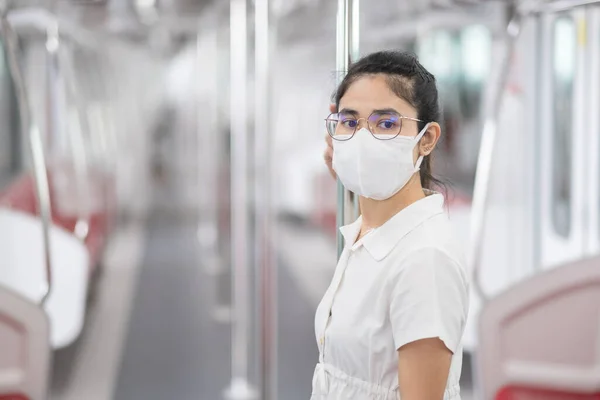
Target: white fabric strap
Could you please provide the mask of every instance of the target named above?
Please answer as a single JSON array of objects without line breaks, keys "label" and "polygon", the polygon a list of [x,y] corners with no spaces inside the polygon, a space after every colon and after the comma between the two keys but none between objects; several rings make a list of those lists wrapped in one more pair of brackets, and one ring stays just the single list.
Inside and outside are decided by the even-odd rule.
[{"label": "white fabric strap", "polygon": [[[425,126],[419,133],[415,138],[415,146],[419,144],[418,143],[427,131],[431,123],[427,123]],[[421,155],[417,160],[414,171],[415,173],[419,171],[420,171],[420,167],[425,156]]]},{"label": "white fabric strap", "polygon": [[432,123],[427,123],[425,126],[419,133],[414,139],[417,144],[424,135],[427,131],[427,130],[431,124]]},{"label": "white fabric strap", "polygon": [[415,173],[419,171],[420,171],[420,167],[424,158],[424,157],[422,154],[417,160],[415,165],[415,169],[414,171]]}]

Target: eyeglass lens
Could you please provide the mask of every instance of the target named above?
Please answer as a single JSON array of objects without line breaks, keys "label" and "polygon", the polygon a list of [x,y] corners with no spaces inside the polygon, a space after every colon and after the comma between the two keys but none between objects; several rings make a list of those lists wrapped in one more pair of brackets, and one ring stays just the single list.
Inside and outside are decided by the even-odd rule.
[{"label": "eyeglass lens", "polygon": [[[372,134],[379,139],[390,139],[397,136],[400,132],[402,127],[402,119],[400,115],[393,113],[372,113],[367,120],[368,127]],[[357,119],[355,115],[347,113],[333,113],[326,120],[327,131],[332,138],[338,140],[347,140],[351,138],[358,128],[360,119]]]}]

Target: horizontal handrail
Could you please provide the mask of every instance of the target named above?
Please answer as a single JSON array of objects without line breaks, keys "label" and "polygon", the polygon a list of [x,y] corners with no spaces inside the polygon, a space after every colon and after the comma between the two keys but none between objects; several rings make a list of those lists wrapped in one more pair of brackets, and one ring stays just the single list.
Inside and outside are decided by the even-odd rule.
[{"label": "horizontal handrail", "polygon": [[579,7],[600,4],[600,0],[556,0],[548,2],[534,1],[526,3],[521,6],[521,14],[556,13],[573,9]]},{"label": "horizontal handrail", "polygon": [[16,9],[12,9],[6,17],[11,27],[15,30],[27,28],[32,28],[46,34],[48,30],[59,26],[61,34],[65,36],[82,46],[92,48],[96,48],[103,45],[104,42],[88,29],[79,26],[70,21],[59,18],[48,10],[38,7],[23,7]]}]

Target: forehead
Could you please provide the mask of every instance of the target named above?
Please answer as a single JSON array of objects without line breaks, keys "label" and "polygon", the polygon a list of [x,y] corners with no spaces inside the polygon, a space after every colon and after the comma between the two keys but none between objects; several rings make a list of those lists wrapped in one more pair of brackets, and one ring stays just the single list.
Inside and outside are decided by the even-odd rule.
[{"label": "forehead", "polygon": [[359,78],[351,84],[341,99],[340,98],[339,109],[350,109],[358,111],[361,117],[367,117],[374,110],[392,108],[396,110],[402,115],[417,118],[416,111],[408,102],[397,95],[390,89],[384,75],[375,75],[373,76],[366,76]]}]

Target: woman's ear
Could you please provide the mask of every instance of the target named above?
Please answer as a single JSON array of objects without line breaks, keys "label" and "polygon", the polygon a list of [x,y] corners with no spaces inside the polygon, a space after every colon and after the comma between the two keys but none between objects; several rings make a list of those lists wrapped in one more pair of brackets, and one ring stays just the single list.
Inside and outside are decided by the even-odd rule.
[{"label": "woman's ear", "polygon": [[439,124],[435,122],[431,122],[426,132],[421,139],[419,143],[419,154],[423,156],[428,156],[433,151],[439,140],[441,135],[441,128]]}]

